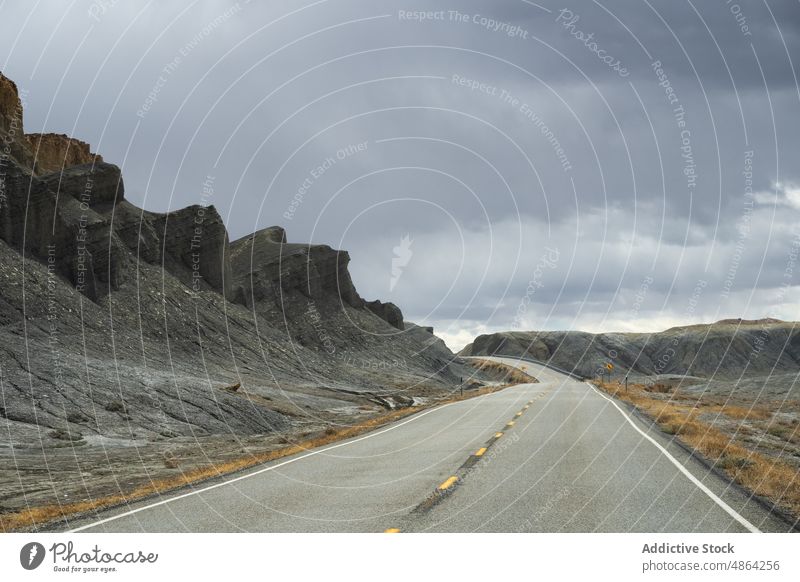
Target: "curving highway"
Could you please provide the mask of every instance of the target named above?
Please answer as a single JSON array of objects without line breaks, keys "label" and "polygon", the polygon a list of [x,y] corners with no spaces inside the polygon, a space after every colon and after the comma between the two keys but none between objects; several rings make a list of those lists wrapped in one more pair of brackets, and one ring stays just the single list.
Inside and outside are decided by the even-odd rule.
[{"label": "curving highway", "polygon": [[712,532],[789,531],[790,526],[734,486],[714,474],[657,430],[628,413],[628,409],[585,384],[548,368],[507,358],[492,358],[523,367],[541,382],[519,385],[500,392],[434,408],[356,438],[263,465],[248,472],[168,496],[98,514],[95,518],[72,522],[72,531],[119,532],[554,532]]}]

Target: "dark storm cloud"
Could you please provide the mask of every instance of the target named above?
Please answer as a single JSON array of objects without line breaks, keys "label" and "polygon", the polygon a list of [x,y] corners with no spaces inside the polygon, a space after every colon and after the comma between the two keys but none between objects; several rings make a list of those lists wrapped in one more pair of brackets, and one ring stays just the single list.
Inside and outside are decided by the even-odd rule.
[{"label": "dark storm cloud", "polygon": [[[396,301],[410,318],[435,324],[456,344],[475,332],[512,326],[647,329],[683,321],[745,314],[796,317],[795,291],[779,293],[795,239],[800,123],[795,55],[800,54],[800,10],[791,2],[525,2],[368,2],[361,0],[262,3],[210,1],[138,4],[97,0],[93,2],[5,2],[0,9],[1,69],[27,91],[26,129],[69,133],[91,142],[106,158],[123,166],[129,199],[155,211],[199,203],[202,181],[213,174],[218,205],[234,238],[273,223],[286,226],[291,240],[322,242],[351,250],[353,275],[363,295]],[[405,234],[411,238],[411,256],[398,281],[390,282],[393,250]],[[558,265],[537,269],[546,248],[558,249]],[[695,310],[685,307],[699,281],[706,282]]]}]

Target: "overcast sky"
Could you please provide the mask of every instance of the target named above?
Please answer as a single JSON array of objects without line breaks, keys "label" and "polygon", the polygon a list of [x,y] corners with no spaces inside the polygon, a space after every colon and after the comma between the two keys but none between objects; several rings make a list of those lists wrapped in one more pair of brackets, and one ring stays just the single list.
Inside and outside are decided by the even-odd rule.
[{"label": "overcast sky", "polygon": [[[123,167],[128,199],[154,212],[211,202],[221,211],[233,239],[271,224],[285,226],[290,241],[324,243],[350,251],[352,274],[362,297],[398,303],[408,320],[435,326],[451,347],[459,348],[479,333],[508,329],[659,330],[673,325],[732,317],[798,319],[800,224],[800,1],[747,2],[662,0],[583,2],[509,0],[437,2],[345,0],[148,2],[0,1],[0,69],[25,91],[25,130],[67,133],[90,142],[107,160]],[[215,195],[204,200],[201,185],[212,175]]]}]

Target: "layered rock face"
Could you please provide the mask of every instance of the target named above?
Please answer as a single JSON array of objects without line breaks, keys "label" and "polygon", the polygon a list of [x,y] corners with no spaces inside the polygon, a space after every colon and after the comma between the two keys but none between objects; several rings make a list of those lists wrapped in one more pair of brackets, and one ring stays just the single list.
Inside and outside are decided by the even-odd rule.
[{"label": "layered rock face", "polygon": [[[46,263],[93,301],[119,286],[128,262],[127,253],[121,241],[113,233],[108,219],[85,202],[94,196],[114,199],[118,194],[119,169],[115,167],[102,167],[91,173],[88,167],[81,167],[82,177],[75,174],[67,177],[66,183],[80,185],[62,196],[57,186],[61,176],[46,175],[38,178],[11,158],[3,155],[2,168],[4,183],[3,203],[0,209],[0,237],[13,247]],[[92,180],[86,173],[98,175],[98,188],[92,189]]]},{"label": "layered rock face", "polygon": [[230,290],[232,281],[230,263],[227,259],[226,254],[229,242],[227,231],[220,215],[214,206],[206,207],[195,205],[171,213],[160,215],[151,215],[152,229],[158,237],[163,249],[161,260],[162,267],[195,291],[206,288],[210,288],[231,300]]},{"label": "layered rock face", "polygon": [[0,77],[0,136],[3,146],[0,156],[0,238],[16,249],[43,262],[87,297],[94,300],[119,287],[130,264],[129,257],[124,244],[113,232],[110,219],[103,213],[123,199],[124,188],[119,168],[102,162],[101,158],[90,153],[87,145],[64,136],[24,134],[22,109],[16,86],[5,77]]},{"label": "layered rock face", "polygon": [[225,256],[229,237],[216,209],[195,206],[167,214],[148,213],[125,202],[123,180],[119,167],[105,162],[84,142],[59,134],[24,134],[21,104],[14,82],[0,76],[0,133],[4,146],[0,163],[2,182],[3,203],[0,207],[0,237],[10,245],[44,262],[91,300],[97,300],[118,289],[122,283],[135,277],[137,258],[160,266],[194,290],[212,289],[229,298],[226,287],[232,280]]},{"label": "layered rock face", "polygon": [[65,135],[48,133],[49,134],[27,134],[26,138],[35,156],[37,173],[42,174],[57,172],[65,168],[82,165],[89,165],[103,162],[102,157],[91,152],[89,144],[69,137]]},{"label": "layered rock face", "polygon": [[230,262],[237,296],[243,297],[245,305],[249,307],[258,305],[267,313],[282,312],[308,301],[316,301],[326,303],[339,301],[353,308],[360,309],[364,307],[364,302],[355,289],[348,270],[350,258],[346,251],[337,251],[326,245],[310,245],[286,243],[286,233],[278,227],[270,227],[233,242],[230,247]]},{"label": "layered rock face", "polygon": [[[193,206],[164,214],[145,211],[126,200],[121,168],[105,161],[85,143],[62,135],[24,135],[20,95],[12,82],[0,75],[0,320],[0,356],[6,400],[0,415],[12,424],[21,442],[35,433],[45,446],[57,446],[59,437],[44,437],[41,428],[51,427],[57,434],[112,435],[134,434],[146,439],[217,434],[258,434],[291,428],[295,417],[308,409],[335,418],[334,409],[383,404],[396,391],[442,394],[469,372],[436,337],[416,327],[405,330],[399,307],[377,301],[367,305],[355,289],[348,270],[349,254],[325,245],[290,244],[282,227],[267,228],[231,243],[223,221],[215,207]],[[220,389],[234,384],[243,386],[236,393]]]},{"label": "layered rock face", "polygon": [[0,74],[0,132],[2,132],[4,154],[13,158],[24,167],[36,174],[48,174],[73,166],[103,162],[102,157],[91,152],[88,144],[61,134],[24,134],[23,106],[16,83]]},{"label": "layered rock face", "polygon": [[[390,302],[384,303],[378,300],[377,300],[366,303],[366,307],[372,312],[398,330],[403,330],[405,329],[402,311],[394,304]],[[432,328],[430,328],[430,333],[432,333]]]},{"label": "layered rock face", "polygon": [[102,162],[97,162],[78,165],[73,165],[38,177],[51,192],[63,192],[92,208],[102,207],[106,205],[116,205],[124,199],[124,186],[120,169],[115,165]]},{"label": "layered rock face", "polygon": [[0,131],[8,132],[16,125],[20,134],[24,133],[22,126],[22,106],[17,87],[13,81],[0,74]]},{"label": "layered rock face", "polygon": [[[23,108],[16,84],[9,79],[0,74],[0,141],[1,147],[0,152],[3,156],[10,157],[20,161],[26,167],[33,168],[33,155],[28,140],[24,137],[23,114]],[[0,166],[0,179],[2,179],[2,166]]]}]

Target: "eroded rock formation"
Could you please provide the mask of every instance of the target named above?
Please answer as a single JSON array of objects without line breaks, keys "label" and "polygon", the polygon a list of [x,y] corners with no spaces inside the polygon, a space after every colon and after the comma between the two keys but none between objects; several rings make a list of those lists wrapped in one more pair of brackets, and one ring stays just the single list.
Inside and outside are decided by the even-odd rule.
[{"label": "eroded rock formation", "polygon": [[[320,409],[344,401],[375,402],[375,396],[411,387],[417,391],[446,388],[464,373],[442,341],[416,328],[403,331],[403,315],[395,305],[376,301],[367,305],[357,292],[348,271],[349,253],[326,246],[289,243],[282,227],[268,227],[231,243],[222,218],[213,206],[192,206],[164,214],[146,211],[127,201],[120,167],[104,161],[83,142],[60,134],[24,135],[20,94],[12,81],[0,76],[0,271],[2,279],[0,362],[8,390],[4,416],[20,423],[37,423],[59,430],[109,434],[122,429],[113,421],[119,414],[146,435],[153,435],[153,399],[164,399],[157,409],[164,435],[182,435],[225,430],[247,433],[287,428],[287,417],[270,408],[277,385],[302,386],[303,391],[329,395],[310,404]],[[242,390],[217,395],[215,384],[240,385]],[[386,367],[392,367],[388,385]]]},{"label": "eroded rock formation", "polygon": [[404,330],[404,324],[403,315],[400,309],[395,304],[390,302],[384,303],[378,300],[366,303],[366,307],[385,321],[394,327],[399,330]]},{"label": "eroded rock formation", "polygon": [[36,163],[36,173],[45,174],[80,165],[89,165],[103,162],[102,157],[91,152],[89,144],[62,134],[48,133],[44,134],[29,134],[25,136],[35,157]]}]

